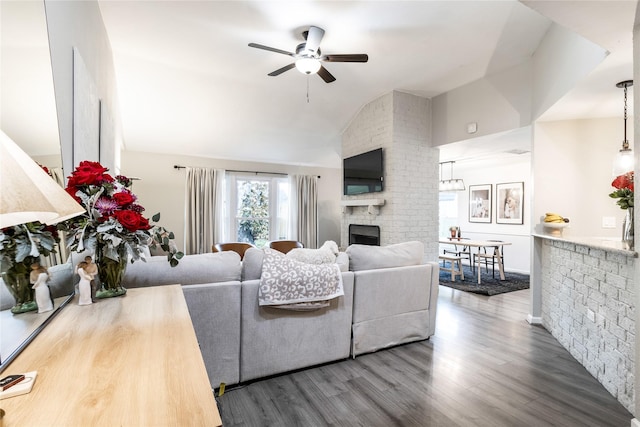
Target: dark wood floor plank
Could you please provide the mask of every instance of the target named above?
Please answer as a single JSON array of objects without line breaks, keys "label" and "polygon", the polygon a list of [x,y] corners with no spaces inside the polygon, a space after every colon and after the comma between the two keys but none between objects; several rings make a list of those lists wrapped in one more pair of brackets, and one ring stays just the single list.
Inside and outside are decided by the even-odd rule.
[{"label": "dark wood floor plank", "polygon": [[225,394],[217,399],[225,427],[304,426],[367,426],[421,426],[467,427],[558,426],[628,427],[633,416],[614,398],[542,327],[529,325],[525,319],[528,313],[530,292],[526,290],[488,297],[440,287],[436,334],[429,340],[403,345],[350,359],[229,388]]}]

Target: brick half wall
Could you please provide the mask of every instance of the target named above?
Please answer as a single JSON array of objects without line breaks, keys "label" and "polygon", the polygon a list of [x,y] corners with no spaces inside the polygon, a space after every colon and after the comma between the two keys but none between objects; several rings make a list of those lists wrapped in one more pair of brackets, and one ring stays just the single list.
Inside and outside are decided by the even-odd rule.
[{"label": "brick half wall", "polygon": [[634,414],[635,305],[634,298],[634,257],[568,242],[544,239],[541,256],[542,272],[542,322],[544,327],[626,408]]}]

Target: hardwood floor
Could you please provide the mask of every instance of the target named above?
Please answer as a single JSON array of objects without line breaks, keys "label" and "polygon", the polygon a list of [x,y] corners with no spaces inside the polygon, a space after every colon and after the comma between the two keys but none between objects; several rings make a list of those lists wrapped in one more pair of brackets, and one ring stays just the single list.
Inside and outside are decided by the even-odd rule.
[{"label": "hardwood floor", "polygon": [[529,289],[488,297],[440,287],[436,334],[430,339],[393,348],[232,388],[217,399],[224,426],[520,426],[611,426],[628,427],[633,416],[608,393],[544,328],[527,324]]}]

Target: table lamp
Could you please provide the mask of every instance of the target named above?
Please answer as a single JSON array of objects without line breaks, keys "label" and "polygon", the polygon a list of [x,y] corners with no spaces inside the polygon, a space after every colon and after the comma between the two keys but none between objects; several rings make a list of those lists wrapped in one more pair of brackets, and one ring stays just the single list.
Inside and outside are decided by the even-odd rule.
[{"label": "table lamp", "polygon": [[0,229],[15,225],[38,221],[45,224],[53,224],[76,216],[85,212],[84,207],[79,204],[10,138],[0,130]]}]

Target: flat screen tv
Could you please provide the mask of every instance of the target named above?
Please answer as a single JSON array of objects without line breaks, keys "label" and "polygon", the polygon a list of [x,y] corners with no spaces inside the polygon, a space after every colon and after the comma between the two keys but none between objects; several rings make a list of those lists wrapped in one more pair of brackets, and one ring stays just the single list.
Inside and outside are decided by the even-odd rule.
[{"label": "flat screen tv", "polygon": [[382,148],[381,148],[347,158],[343,160],[344,195],[353,195],[383,191],[383,153]]}]

